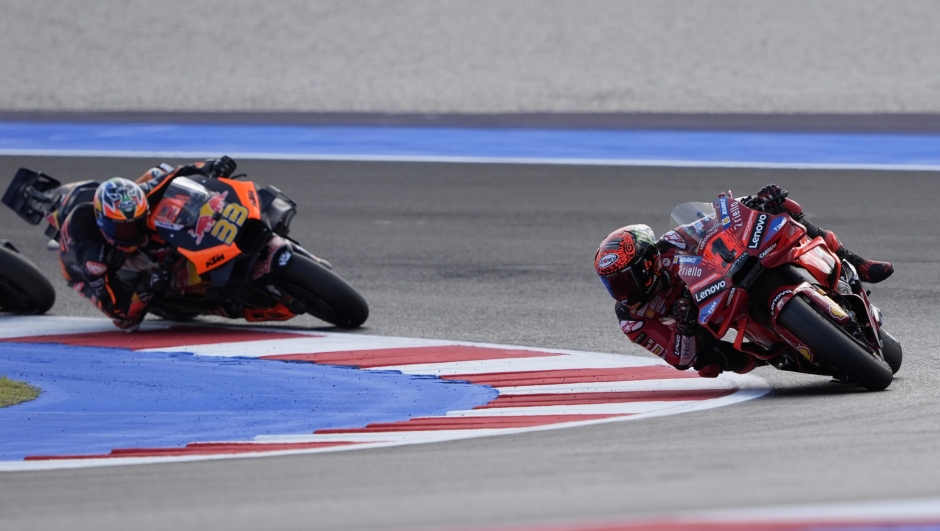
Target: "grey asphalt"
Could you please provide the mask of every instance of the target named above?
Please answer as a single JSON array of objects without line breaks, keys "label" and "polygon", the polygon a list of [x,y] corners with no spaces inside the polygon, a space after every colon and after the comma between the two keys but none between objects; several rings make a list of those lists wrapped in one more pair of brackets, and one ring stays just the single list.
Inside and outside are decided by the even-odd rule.
[{"label": "grey asphalt", "polygon": [[[623,337],[612,314],[612,302],[594,276],[591,262],[597,243],[610,231],[627,223],[648,222],[659,233],[666,229],[669,210],[678,202],[707,199],[727,188],[742,195],[773,181],[790,190],[816,224],[832,229],[857,253],[894,261],[898,273],[873,289],[873,300],[884,309],[886,326],[905,345],[905,364],[887,392],[867,393],[818,378],[757,369],[775,388],[765,398],[705,412],[581,428],[436,444],[342,453],[62,471],[4,473],[0,478],[0,529],[337,529],[341,530],[471,528],[515,524],[605,520],[709,508],[940,496],[940,436],[937,316],[940,251],[935,211],[940,184],[937,173],[734,170],[488,165],[244,161],[240,165],[255,181],[277,185],[301,204],[293,232],[312,251],[329,261],[370,300],[372,315],[361,333],[480,341],[646,355]],[[39,169],[66,180],[138,174],[155,160],[124,159],[0,157],[0,186],[5,186],[17,166]],[[0,211],[0,227],[51,277],[58,271],[39,228],[29,227],[6,209]],[[94,310],[59,284],[56,315],[96,315]],[[316,328],[323,325],[308,317],[292,324]]]},{"label": "grey asphalt", "polygon": [[784,2],[769,0],[484,0],[469,2],[427,0],[380,1],[306,0],[166,0],[159,2],[108,0],[0,0],[0,110],[245,110],[249,111],[500,112],[547,111],[602,112],[940,112],[940,9],[931,0],[791,0]]}]

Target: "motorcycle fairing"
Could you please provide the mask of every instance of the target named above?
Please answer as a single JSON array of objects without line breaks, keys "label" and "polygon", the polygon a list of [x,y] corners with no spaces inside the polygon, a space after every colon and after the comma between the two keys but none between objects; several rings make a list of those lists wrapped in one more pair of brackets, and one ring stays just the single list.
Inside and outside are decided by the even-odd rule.
[{"label": "motorcycle fairing", "polygon": [[259,220],[261,212],[254,183],[222,179],[202,178],[197,182],[187,177],[176,177],[170,184],[161,200],[151,214],[148,224],[161,240],[173,246],[195,266],[195,272],[200,275],[228,263],[242,252],[234,242],[248,219]]},{"label": "motorcycle fairing", "polygon": [[822,238],[806,241],[806,229],[785,213],[775,215],[750,209],[738,201],[728,191],[711,204],[715,215],[703,217],[680,228],[697,239],[700,244],[677,257],[679,277],[683,279],[699,309],[698,322],[720,340],[733,327],[739,330],[737,344],[747,335],[766,347],[773,346],[775,331],[810,361],[813,354],[789,332],[776,330],[776,316],[793,294],[807,292],[807,298],[824,311],[838,305],[826,297],[819,295],[809,282],[782,288],[771,297],[769,312],[772,318],[769,324],[774,330],[763,331],[764,326],[749,317],[750,295],[736,284],[749,277],[759,262],[761,268],[770,269],[790,263],[806,269],[812,278],[824,286],[833,288],[841,272],[839,261],[827,248]]}]

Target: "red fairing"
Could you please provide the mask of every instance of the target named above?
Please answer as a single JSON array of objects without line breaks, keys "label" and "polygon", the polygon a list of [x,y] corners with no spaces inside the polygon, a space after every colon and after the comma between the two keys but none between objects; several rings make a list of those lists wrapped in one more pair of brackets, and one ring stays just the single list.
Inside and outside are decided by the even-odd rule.
[{"label": "red fairing", "polygon": [[791,215],[796,216],[803,213],[802,207],[796,202],[789,198],[786,198],[783,203],[783,206]]}]

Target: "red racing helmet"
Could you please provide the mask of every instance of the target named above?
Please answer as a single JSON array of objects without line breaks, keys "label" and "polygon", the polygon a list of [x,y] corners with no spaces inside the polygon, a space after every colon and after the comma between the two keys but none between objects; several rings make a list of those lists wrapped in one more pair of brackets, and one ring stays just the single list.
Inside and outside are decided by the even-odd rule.
[{"label": "red racing helmet", "polygon": [[613,232],[602,241],[595,255],[595,269],[601,281],[614,299],[626,302],[631,305],[647,302],[654,293],[662,271],[654,233],[647,225],[637,224],[623,227]]}]

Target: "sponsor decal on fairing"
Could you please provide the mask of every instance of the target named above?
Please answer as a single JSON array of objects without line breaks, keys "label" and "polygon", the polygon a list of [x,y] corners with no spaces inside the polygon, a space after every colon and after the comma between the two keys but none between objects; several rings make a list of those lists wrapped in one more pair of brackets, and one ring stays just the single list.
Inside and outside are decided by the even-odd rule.
[{"label": "sponsor decal on fairing", "polygon": [[724,307],[726,308],[731,306],[737,291],[737,287],[732,287],[729,292],[729,294]]},{"label": "sponsor decal on fairing", "polygon": [[765,213],[760,213],[757,218],[748,240],[748,249],[757,249],[761,242],[762,235],[764,234],[769,215]]},{"label": "sponsor decal on fairing", "polygon": [[810,350],[805,346],[801,345],[799,345],[796,350],[806,359],[810,361],[812,360],[812,354]]},{"label": "sponsor decal on fairing", "polygon": [[686,249],[687,245],[684,239],[674,229],[665,233],[662,238],[663,240],[680,249]]},{"label": "sponsor decal on fairing", "polygon": [[779,312],[778,304],[781,308],[784,301],[782,300],[784,296],[793,293],[792,290],[784,290],[775,296],[771,303],[770,308],[770,313],[771,317],[775,317],[778,310]]},{"label": "sponsor decal on fairing", "polygon": [[157,227],[175,231],[178,231],[184,228],[183,225],[162,220],[156,220],[153,224]]},{"label": "sponsor decal on fairing", "polygon": [[719,200],[719,204],[721,216],[721,221],[724,228],[727,229],[731,226],[731,220],[729,216],[728,201],[728,197],[721,197]]},{"label": "sponsor decal on fairing", "polygon": [[780,230],[786,223],[786,219],[784,217],[780,217],[776,222],[772,223],[770,229],[766,231],[763,241],[766,242],[770,241]]},{"label": "sponsor decal on fairing", "polygon": [[702,277],[703,271],[700,267],[690,266],[680,266],[677,273],[681,276],[698,277]]},{"label": "sponsor decal on fairing", "polygon": [[283,267],[287,265],[292,256],[292,252],[286,251],[279,257],[278,262],[279,266]]},{"label": "sponsor decal on fairing", "polygon": [[729,277],[736,273],[743,264],[747,259],[750,256],[746,254],[742,254],[736,259],[734,261],[729,268],[727,275]]},{"label": "sponsor decal on fairing", "polygon": [[676,260],[681,265],[699,265],[702,260],[702,256],[688,255],[677,255]]},{"label": "sponsor decal on fairing", "polygon": [[762,259],[772,252],[777,247],[777,243],[775,242],[770,246],[759,254],[759,258]]},{"label": "sponsor decal on fairing", "polygon": [[715,300],[700,310],[699,323],[703,325],[708,321],[717,308],[719,301]]},{"label": "sponsor decal on fairing", "polygon": [[845,311],[837,304],[833,304],[828,307],[828,313],[834,318],[838,320],[842,320],[848,317]]},{"label": "sponsor decal on fairing", "polygon": [[741,228],[744,224],[740,206],[742,206],[737,201],[733,201],[730,206],[731,220],[733,225],[735,229]]},{"label": "sponsor decal on fairing", "polygon": [[696,303],[700,303],[723,290],[727,287],[727,283],[725,279],[721,279],[712,283],[695,293],[694,298]]}]

